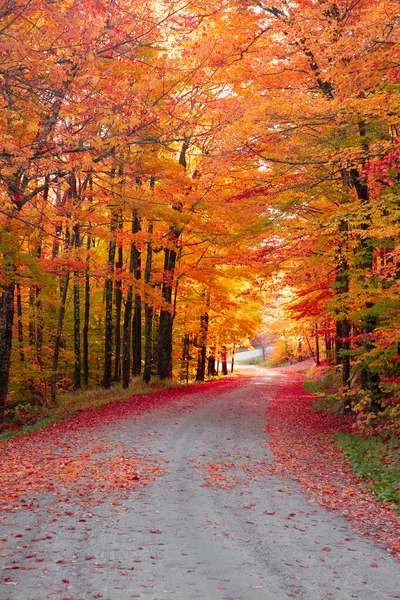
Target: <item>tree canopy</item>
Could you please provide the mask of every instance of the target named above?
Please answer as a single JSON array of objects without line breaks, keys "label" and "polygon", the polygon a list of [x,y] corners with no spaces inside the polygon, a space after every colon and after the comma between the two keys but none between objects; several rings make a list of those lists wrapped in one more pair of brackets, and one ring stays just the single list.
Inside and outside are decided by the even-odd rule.
[{"label": "tree canopy", "polygon": [[59,390],[121,381],[126,388],[132,375],[187,378],[191,368],[199,380],[226,360],[226,352],[256,335],[273,315],[275,334],[316,352],[315,339],[324,338],[329,361],[340,363],[345,390],[357,371],[372,403],[398,397],[400,341],[398,188],[400,180],[399,112],[400,86],[398,0],[298,0],[294,1],[212,0],[208,2],[108,0],[8,0],[0,11],[0,222],[1,282],[0,410],[23,394],[49,403]]}]

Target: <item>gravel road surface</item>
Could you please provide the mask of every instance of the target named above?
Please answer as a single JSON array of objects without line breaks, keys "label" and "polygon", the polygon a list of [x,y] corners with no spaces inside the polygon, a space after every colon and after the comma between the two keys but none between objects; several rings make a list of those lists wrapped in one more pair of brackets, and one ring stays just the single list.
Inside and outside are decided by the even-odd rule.
[{"label": "gravel road surface", "polygon": [[255,370],[257,377],[244,379],[240,385],[226,389],[222,387],[204,401],[201,391],[191,398],[186,409],[184,397],[159,410],[102,426],[96,433],[97,457],[110,458],[118,448],[133,446],[163,468],[153,483],[130,492],[96,490],[86,497],[75,493],[61,503],[59,495],[49,492],[25,496],[33,508],[6,513],[0,523],[0,599],[43,600],[53,598],[63,600],[127,600],[134,598],[158,600],[283,600],[295,598],[305,600],[384,600],[400,597],[399,564],[371,541],[356,534],[339,514],[326,511],[301,492],[293,480],[275,474],[264,428],[268,401],[284,384],[271,370]]}]

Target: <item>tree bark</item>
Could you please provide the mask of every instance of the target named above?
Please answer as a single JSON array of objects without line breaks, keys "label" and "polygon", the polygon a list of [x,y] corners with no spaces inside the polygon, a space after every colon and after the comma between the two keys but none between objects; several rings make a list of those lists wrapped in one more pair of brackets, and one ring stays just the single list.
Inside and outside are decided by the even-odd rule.
[{"label": "tree bark", "polygon": [[[153,309],[152,305],[149,301],[147,289],[145,287],[145,355],[143,377],[144,383],[149,383],[151,378],[153,355],[153,343],[152,339],[153,337],[152,333],[153,325]],[[153,226],[151,223],[148,229],[149,238],[147,244],[147,252],[144,279],[145,286],[148,287],[151,281],[152,257],[153,250],[152,249],[152,240]]]},{"label": "tree bark", "polygon": [[23,332],[22,313],[22,307],[21,290],[20,283],[16,284],[17,298],[17,309],[18,331],[18,339],[19,347],[20,361],[23,362],[25,361],[24,346]]},{"label": "tree bark", "polygon": [[209,316],[206,310],[200,318],[200,331],[199,342],[198,359],[196,375],[196,381],[204,381],[205,377],[206,359],[207,337]]},{"label": "tree bark", "polygon": [[[114,381],[119,382],[121,378],[121,328],[122,306],[122,282],[121,278],[123,263],[123,249],[121,245],[118,248],[118,258],[116,264],[117,277],[115,283],[115,353],[114,376]],[[122,223],[120,222],[119,226],[122,227]]]},{"label": "tree bark", "polygon": [[221,367],[222,375],[228,375],[227,362],[227,351],[226,346],[222,346],[221,351]]},{"label": "tree bark", "polygon": [[[81,336],[80,331],[81,327],[80,312],[80,294],[79,271],[74,271],[74,345],[74,390],[77,390],[81,388]],[[80,247],[80,239],[79,226],[74,226],[74,242],[75,248]]]},{"label": "tree bark", "polygon": [[[133,376],[140,375],[142,370],[142,311],[140,291],[139,288],[141,276],[141,253],[136,244],[133,244],[133,271],[136,282],[135,288],[134,307],[134,311],[132,325],[132,372]],[[136,211],[134,211],[132,233],[138,233],[141,229],[141,223]]]},{"label": "tree bark", "polygon": [[62,336],[66,302],[70,275],[68,270],[65,275],[63,285],[60,305],[58,315],[57,331],[54,345],[52,369],[51,386],[51,398],[54,403],[56,399],[57,389],[57,375]]},{"label": "tree bark", "polygon": [[11,360],[12,341],[14,314],[14,294],[15,290],[14,273],[14,269],[10,259],[6,257],[6,262],[10,276],[9,282],[3,286],[2,305],[2,326],[0,342],[0,421],[2,421],[6,404],[8,389]]},{"label": "tree bark", "polygon": [[[158,344],[158,354],[157,371],[160,379],[168,379],[172,378],[172,329],[173,325],[172,302],[172,293],[174,277],[174,271],[176,263],[177,254],[176,250],[172,249],[166,248],[164,252],[164,279],[162,285],[162,296],[164,301],[170,307],[161,309],[160,314]],[[181,231],[175,227],[171,227],[169,237],[171,243],[176,244],[179,238]]]},{"label": "tree bark", "polygon": [[107,389],[111,387],[112,373],[113,322],[113,285],[114,265],[116,249],[116,243],[113,237],[117,225],[115,216],[114,214],[111,226],[111,233],[112,237],[109,242],[108,259],[108,274],[105,285],[105,345],[104,364],[103,387]]},{"label": "tree bark", "polygon": [[[125,306],[123,329],[122,361],[122,381],[124,390],[128,388],[130,379],[130,358],[131,336],[132,320],[133,298],[133,284],[131,282],[128,288],[127,298]],[[129,274],[133,275],[135,267],[135,259],[136,245],[134,240],[131,243],[130,251]],[[132,226],[131,230],[132,234],[136,233],[135,214],[134,212],[132,220]]]},{"label": "tree bark", "polygon": [[83,375],[85,388],[87,389],[89,384],[89,332],[90,310],[90,276],[89,272],[90,262],[90,257],[91,239],[88,235],[87,239],[86,254],[85,283],[85,303],[84,314],[83,337]]},{"label": "tree bark", "polygon": [[[157,352],[157,371],[160,379],[168,379],[172,378],[172,335],[174,315],[173,316],[172,293],[174,282],[174,274],[177,258],[177,249],[178,241],[181,235],[181,230],[178,226],[174,225],[170,229],[168,239],[170,247],[164,249],[164,267],[162,289],[162,295],[163,299],[167,305],[167,308],[162,308],[160,312],[159,328]],[[189,147],[190,139],[185,136],[182,146],[179,159],[179,164],[186,170],[187,165],[186,158],[186,153]],[[175,202],[172,207],[176,212],[182,212],[182,204],[179,202]]]},{"label": "tree bark", "polygon": [[316,359],[316,365],[319,366],[320,364],[320,357],[319,338],[318,323],[316,323],[315,328],[315,339],[316,353],[315,351]]}]

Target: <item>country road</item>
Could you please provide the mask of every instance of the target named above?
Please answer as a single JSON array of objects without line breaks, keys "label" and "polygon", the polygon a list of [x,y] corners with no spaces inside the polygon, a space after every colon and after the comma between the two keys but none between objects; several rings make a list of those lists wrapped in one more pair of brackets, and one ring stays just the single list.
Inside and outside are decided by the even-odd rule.
[{"label": "country road", "polygon": [[[300,491],[294,479],[275,473],[264,427],[268,402],[286,383],[271,370],[253,369],[255,376],[197,387],[195,392],[181,394],[159,409],[126,415],[95,426],[83,414],[77,417],[79,425],[33,436],[15,467],[23,469],[31,476],[31,461],[34,454],[36,474],[43,482],[18,491],[2,514],[0,552],[0,598],[15,600],[127,600],[134,598],[157,600],[351,600],[383,600],[400,597],[399,564],[368,538],[358,535],[341,515],[325,510]],[[26,442],[20,439],[4,446],[9,453]],[[125,472],[132,485],[128,486],[122,481]],[[50,460],[52,471],[44,471]],[[68,452],[76,461],[68,462]]]}]

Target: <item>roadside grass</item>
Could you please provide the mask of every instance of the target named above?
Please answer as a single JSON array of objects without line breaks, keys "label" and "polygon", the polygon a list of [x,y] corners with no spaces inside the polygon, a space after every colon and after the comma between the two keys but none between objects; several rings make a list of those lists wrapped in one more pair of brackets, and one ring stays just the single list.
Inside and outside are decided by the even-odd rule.
[{"label": "roadside grass", "polygon": [[[337,440],[338,446],[348,460],[351,468],[358,478],[364,482],[365,490],[371,491],[380,502],[392,502],[396,510],[400,515],[400,439],[394,432],[383,429],[380,434],[364,431],[353,433],[335,433],[331,435]],[[309,378],[304,383],[305,390],[313,394],[312,403],[312,410],[317,413],[343,414],[343,399],[341,393],[341,375],[335,369],[325,368],[308,373]]]},{"label": "roadside grass", "polygon": [[11,427],[0,434],[0,440],[9,438],[44,428],[52,423],[63,421],[75,413],[80,412],[86,409],[96,407],[115,402],[128,401],[133,395],[148,394],[176,387],[184,387],[181,383],[170,380],[154,380],[149,384],[145,384],[139,376],[133,380],[128,388],[124,390],[119,383],[108,389],[97,387],[92,389],[59,394],[55,404],[46,406],[34,407],[28,402],[22,402],[16,405],[12,410],[6,411],[11,419]]},{"label": "roadside grass", "polygon": [[393,437],[388,440],[381,439],[377,436],[371,436],[367,438],[352,434],[337,433],[335,437],[338,441],[339,448],[343,451],[348,459],[352,469],[356,474],[358,478],[365,482],[365,488],[373,492],[378,500],[385,502],[394,502],[397,511],[400,515],[400,439]]},{"label": "roadside grass", "polygon": [[324,369],[321,374],[314,370],[311,374],[312,379],[307,379],[304,383],[305,390],[311,393],[315,396],[312,400],[312,410],[317,413],[320,412],[335,414],[339,414],[342,409],[342,401],[339,393],[341,381],[340,374],[333,369]]}]

